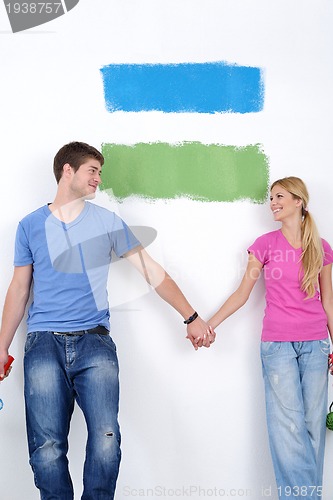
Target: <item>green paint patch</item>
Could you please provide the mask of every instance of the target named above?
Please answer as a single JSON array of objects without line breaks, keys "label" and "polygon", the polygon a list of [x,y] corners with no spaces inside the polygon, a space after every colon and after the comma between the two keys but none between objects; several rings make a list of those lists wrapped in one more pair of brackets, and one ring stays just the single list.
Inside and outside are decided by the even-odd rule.
[{"label": "green paint patch", "polygon": [[193,200],[227,202],[248,199],[255,203],[263,203],[267,198],[269,174],[269,167],[268,160],[259,144],[242,147],[229,146],[214,144],[207,145],[197,142],[186,142],[174,145],[158,142],[156,143],[141,143],[131,146],[115,144],[102,144],[102,151],[105,158],[105,163],[103,167],[101,190],[112,190],[115,197],[120,200],[132,196],[153,200],[160,199],[172,199],[185,197]]}]

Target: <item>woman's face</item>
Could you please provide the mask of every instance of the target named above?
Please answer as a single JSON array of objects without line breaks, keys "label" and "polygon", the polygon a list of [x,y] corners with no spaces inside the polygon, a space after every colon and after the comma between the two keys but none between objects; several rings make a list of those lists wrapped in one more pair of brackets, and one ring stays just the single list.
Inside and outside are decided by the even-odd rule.
[{"label": "woman's face", "polygon": [[271,191],[270,200],[270,207],[274,216],[274,220],[278,221],[282,221],[289,217],[301,217],[301,211],[302,203],[301,199],[292,197],[294,196],[279,185],[275,185]]}]

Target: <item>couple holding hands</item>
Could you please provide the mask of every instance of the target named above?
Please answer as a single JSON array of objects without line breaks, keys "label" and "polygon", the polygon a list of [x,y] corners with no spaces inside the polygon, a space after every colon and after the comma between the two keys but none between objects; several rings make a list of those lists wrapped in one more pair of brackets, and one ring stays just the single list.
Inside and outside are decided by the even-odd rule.
[{"label": "couple holding hands", "polygon": [[76,400],[86,419],[88,435],[83,478],[84,486],[82,500],[109,500],[114,498],[121,456],[118,418],[119,388],[116,347],[110,335],[109,308],[107,294],[107,277],[112,251],[130,261],[159,295],[182,315],[187,326],[187,336],[194,348],[209,347],[215,340],[215,329],[228,317],[244,305],[263,269],[266,289],[266,301],[261,340],[261,356],[265,389],[268,432],[279,497],[283,499],[297,497],[321,499],[327,405],[328,359],[330,348],[329,333],[333,335],[332,248],[319,235],[308,207],[309,195],[304,182],[296,177],[282,178],[273,183],[270,190],[270,207],[275,221],[280,222],[281,228],[258,237],[248,249],[248,264],[240,285],[206,323],[194,310],[174,281],[157,262],[151,258],[122,219],[112,212],[87,201],[94,197],[101,180],[101,172],[104,159],[99,151],[86,143],[73,142],[61,147],[54,159],[54,172],[58,187],[54,201],[41,207],[21,220],[18,226],[15,245],[14,272],[5,300],[0,337],[0,379],[5,379],[4,366],[8,359],[8,350],[24,314],[33,282],[33,300],[28,311],[24,364],[26,419],[30,462],[42,500],[73,500],[74,494],[67,459],[69,426]]}]

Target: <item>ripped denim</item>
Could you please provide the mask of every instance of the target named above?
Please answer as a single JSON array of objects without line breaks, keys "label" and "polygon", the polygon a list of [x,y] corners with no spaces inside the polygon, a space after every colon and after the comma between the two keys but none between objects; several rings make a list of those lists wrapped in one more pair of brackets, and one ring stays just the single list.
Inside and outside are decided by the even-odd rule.
[{"label": "ripped denim", "polygon": [[297,342],[261,342],[261,355],[266,398],[266,411],[269,440],[272,458],[276,479],[279,498],[285,500],[304,498],[321,499],[324,454],[326,427],[328,376],[328,357],[330,346],[328,339],[324,340]]},{"label": "ripped denim", "polygon": [[83,476],[84,488],[81,500],[113,500],[121,457],[120,446],[120,434],[118,420],[119,387],[118,376],[118,363],[115,345],[109,335],[90,334],[70,336],[56,335],[49,331],[29,333],[26,341],[24,363],[26,418],[30,463],[34,473],[34,479],[42,500],[73,500],[74,494],[67,459],[69,427],[75,400],[83,412],[87,427],[87,442]]}]

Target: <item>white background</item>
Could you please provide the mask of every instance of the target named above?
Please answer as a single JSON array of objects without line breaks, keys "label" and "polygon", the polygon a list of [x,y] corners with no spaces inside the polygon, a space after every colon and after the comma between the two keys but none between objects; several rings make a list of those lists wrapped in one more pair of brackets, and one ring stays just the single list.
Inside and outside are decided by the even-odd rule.
[{"label": "white background", "polygon": [[[83,0],[69,13],[45,25],[12,35],[3,3],[0,7],[0,85],[1,191],[0,298],[1,306],[12,274],[13,246],[17,222],[26,214],[53,199],[56,187],[52,172],[53,155],[64,144],[74,139],[100,146],[104,142],[122,143],[195,141],[235,145],[262,144],[270,164],[270,181],[289,174],[303,177],[311,193],[310,208],[324,237],[333,245],[332,185],[333,65],[333,4],[332,0],[140,0]],[[124,263],[116,263],[110,274],[110,297],[112,308],[112,336],[117,344],[121,371],[121,400],[120,417],[123,455],[116,496],[117,500],[128,498],[182,498],[223,497],[276,499],[273,472],[268,448],[259,349],[265,290],[260,280],[246,306],[217,329],[218,338],[212,349],[195,352],[186,339],[181,316],[142,285]],[[246,263],[246,248],[258,235],[276,228],[267,206],[245,202],[231,203],[201,203],[188,200],[150,202],[131,200],[118,204],[101,192],[95,201],[119,213],[131,225],[151,226],[157,230],[157,238],[148,250],[172,275],[201,316],[208,318],[237,286]],[[105,110],[100,67],[111,63],[202,62],[220,61],[264,68],[265,104],[262,113],[244,115],[230,114],[207,115],[147,113],[132,114],[120,113],[110,114]],[[24,418],[22,358],[26,326],[21,325],[10,350],[16,359],[11,377],[0,386],[0,396],[6,404],[0,414],[0,444],[1,494],[9,500],[34,500],[39,498],[28,463]],[[76,500],[80,498],[86,430],[80,411],[75,411],[70,437],[70,465],[76,492]],[[333,494],[332,459],[333,433],[327,432],[324,500],[330,500]]]}]

